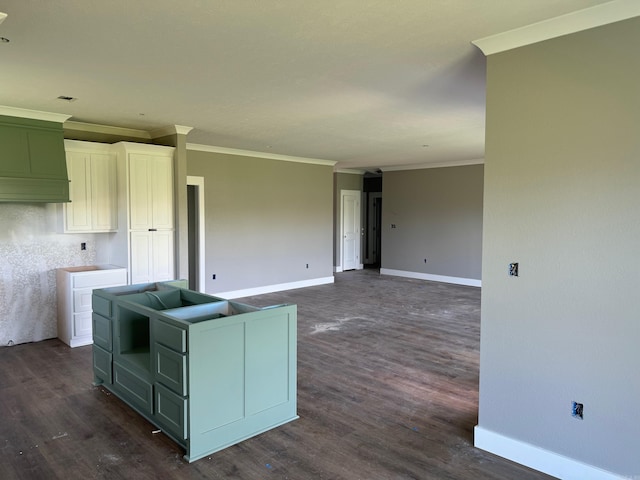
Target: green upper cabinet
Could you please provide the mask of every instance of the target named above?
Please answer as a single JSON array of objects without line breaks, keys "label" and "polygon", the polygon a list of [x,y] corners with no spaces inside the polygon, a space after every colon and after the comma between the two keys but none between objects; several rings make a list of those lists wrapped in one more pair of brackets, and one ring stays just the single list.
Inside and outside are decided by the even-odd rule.
[{"label": "green upper cabinet", "polygon": [[0,115],[0,201],[9,202],[69,202],[69,185],[66,164],[62,123]]}]

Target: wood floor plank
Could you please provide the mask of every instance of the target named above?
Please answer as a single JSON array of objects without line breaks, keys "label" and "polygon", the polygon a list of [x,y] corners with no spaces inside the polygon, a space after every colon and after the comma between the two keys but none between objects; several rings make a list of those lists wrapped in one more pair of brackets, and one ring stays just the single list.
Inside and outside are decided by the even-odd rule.
[{"label": "wood floor plank", "polygon": [[107,390],[92,386],[91,347],[71,349],[57,340],[0,348],[0,479],[10,479],[260,479],[395,480],[414,479],[533,480],[551,478],[473,447],[473,428],[477,422],[480,321],[480,289],[379,275],[375,270],[338,273],[334,284],[238,299],[259,306],[286,303],[298,304],[298,411],[300,419],[190,464],[184,462],[181,449]]}]

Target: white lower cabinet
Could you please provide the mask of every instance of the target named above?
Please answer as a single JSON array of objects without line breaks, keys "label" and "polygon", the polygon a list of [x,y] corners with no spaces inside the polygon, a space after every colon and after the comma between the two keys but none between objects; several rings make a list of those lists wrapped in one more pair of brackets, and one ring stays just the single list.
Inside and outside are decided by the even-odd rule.
[{"label": "white lower cabinet", "polygon": [[73,326],[72,339],[75,339],[73,343],[77,343],[75,340],[92,336],[92,314],[91,309],[90,311],[78,313],[73,313]]},{"label": "white lower cabinet", "polygon": [[71,347],[92,344],[92,294],[94,289],[125,285],[127,281],[127,269],[110,265],[93,265],[86,266],[61,268],[57,270],[58,329],[58,338]]}]

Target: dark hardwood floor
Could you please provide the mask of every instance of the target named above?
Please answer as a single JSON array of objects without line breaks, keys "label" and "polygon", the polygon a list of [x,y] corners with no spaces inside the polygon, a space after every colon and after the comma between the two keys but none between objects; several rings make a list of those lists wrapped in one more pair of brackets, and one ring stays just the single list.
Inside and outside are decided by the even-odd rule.
[{"label": "dark hardwood floor", "polygon": [[181,459],[184,451],[106,390],[92,386],[91,347],[70,348],[57,340],[0,348],[0,479],[225,479],[448,479],[543,479],[548,477],[473,447],[473,428],[477,421],[480,317],[480,289],[382,276],[374,270],[338,273],[334,284],[252,297],[241,300],[259,306],[282,303],[298,304],[298,411],[300,419],[190,464]]}]

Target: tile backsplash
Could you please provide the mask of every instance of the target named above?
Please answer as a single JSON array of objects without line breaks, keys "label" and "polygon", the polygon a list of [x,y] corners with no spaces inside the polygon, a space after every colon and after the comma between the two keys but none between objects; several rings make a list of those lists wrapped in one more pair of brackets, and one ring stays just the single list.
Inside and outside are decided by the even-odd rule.
[{"label": "tile backsplash", "polygon": [[[89,265],[97,262],[97,245],[107,234],[66,234],[56,233],[56,220],[58,204],[24,204],[0,203],[0,347],[15,344],[38,341],[57,337],[56,268],[72,266]],[[86,242],[88,248],[82,251],[80,247],[81,242]]]}]

